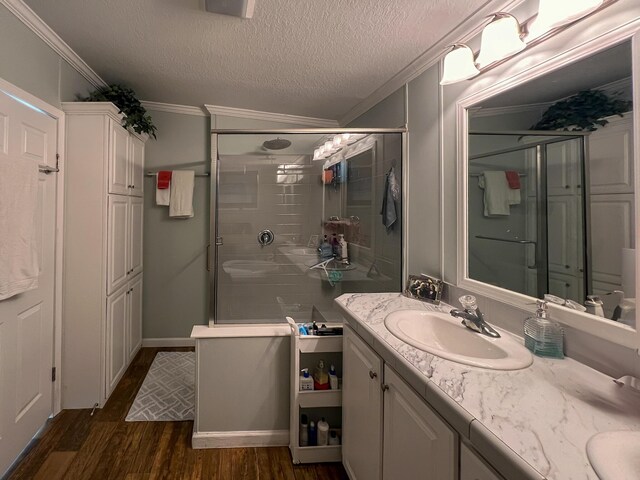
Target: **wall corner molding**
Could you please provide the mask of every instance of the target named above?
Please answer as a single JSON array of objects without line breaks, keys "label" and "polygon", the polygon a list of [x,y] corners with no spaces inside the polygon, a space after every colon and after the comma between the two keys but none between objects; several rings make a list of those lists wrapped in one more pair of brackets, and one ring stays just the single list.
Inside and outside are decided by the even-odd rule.
[{"label": "wall corner molding", "polygon": [[71,66],[96,88],[108,85],[84,60],[27,5],[21,0],[0,0],[0,4],[3,5],[21,21]]},{"label": "wall corner molding", "polygon": [[158,111],[162,112],[186,115],[199,116],[204,117],[209,116],[208,112],[204,109],[200,107],[186,105],[172,104],[159,102],[147,101],[140,101],[144,107],[148,110]]},{"label": "wall corner molding", "polygon": [[205,104],[204,107],[211,116],[216,115],[251,119],[269,121],[312,127],[326,127],[330,128],[340,126],[337,120],[319,118],[261,111],[239,108],[223,106]]}]

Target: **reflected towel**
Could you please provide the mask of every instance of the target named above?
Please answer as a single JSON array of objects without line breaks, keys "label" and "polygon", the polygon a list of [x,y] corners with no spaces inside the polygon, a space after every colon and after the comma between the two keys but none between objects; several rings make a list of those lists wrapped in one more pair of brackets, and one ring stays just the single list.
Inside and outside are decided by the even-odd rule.
[{"label": "reflected towel", "polygon": [[38,166],[36,162],[11,157],[0,160],[0,301],[38,287],[39,268],[38,245],[36,226],[36,220],[38,208]]},{"label": "reflected towel", "polygon": [[382,222],[387,229],[391,229],[397,220],[396,198],[399,198],[399,184],[396,178],[394,168],[392,167],[386,176],[381,213],[382,217]]},{"label": "reflected towel", "polygon": [[170,206],[170,183],[172,172],[170,171],[161,171],[156,174],[156,204],[160,206]]},{"label": "reflected towel", "polygon": [[520,190],[513,190],[509,188],[506,176],[504,171],[484,171],[480,177],[478,177],[479,186],[484,189],[484,216],[488,217],[492,216],[509,215],[511,202],[516,200],[515,195],[511,196],[511,192],[517,192],[519,198]]},{"label": "reflected towel", "polygon": [[178,170],[172,172],[172,176],[170,193],[169,216],[173,218],[190,218],[194,216],[193,205],[193,196],[195,172],[192,170]]}]

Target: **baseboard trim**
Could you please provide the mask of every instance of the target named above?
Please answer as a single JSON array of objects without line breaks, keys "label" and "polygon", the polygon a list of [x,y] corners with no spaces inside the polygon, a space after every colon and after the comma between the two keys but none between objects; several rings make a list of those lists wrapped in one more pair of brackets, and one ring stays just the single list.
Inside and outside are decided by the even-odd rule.
[{"label": "baseboard trim", "polygon": [[195,346],[195,340],[191,338],[144,338],[142,341],[142,347],[191,347]]},{"label": "baseboard trim", "polygon": [[252,447],[289,446],[290,433],[289,430],[265,430],[263,431],[241,431],[219,432],[194,432],[192,436],[192,449],[221,448]]}]

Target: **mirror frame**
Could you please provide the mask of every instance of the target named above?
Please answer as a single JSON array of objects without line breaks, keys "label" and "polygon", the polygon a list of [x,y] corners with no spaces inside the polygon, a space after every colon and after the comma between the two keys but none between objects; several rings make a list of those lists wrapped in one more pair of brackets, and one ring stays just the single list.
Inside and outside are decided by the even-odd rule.
[{"label": "mirror frame", "polygon": [[[532,311],[531,303],[536,299],[532,297],[471,279],[468,275],[468,217],[467,213],[468,187],[468,155],[469,109],[487,99],[589,56],[607,49],[625,41],[631,41],[632,47],[633,123],[635,212],[636,266],[636,288],[635,299],[640,298],[640,21],[636,20],[559,54],[555,55],[535,66],[511,75],[482,89],[476,91],[456,102],[457,150],[457,286],[501,302]],[[552,318],[568,326],[625,347],[635,349],[640,353],[640,307],[636,312],[636,329],[589,314],[575,311],[562,306],[550,305]]]}]

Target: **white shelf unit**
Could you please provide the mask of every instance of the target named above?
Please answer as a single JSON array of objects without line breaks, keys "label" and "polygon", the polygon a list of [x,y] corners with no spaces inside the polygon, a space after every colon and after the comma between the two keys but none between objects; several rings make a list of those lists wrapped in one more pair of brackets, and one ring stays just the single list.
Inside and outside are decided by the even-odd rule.
[{"label": "white shelf unit", "polygon": [[[303,367],[301,363],[301,355],[310,354],[340,354],[341,358],[343,347],[343,336],[323,336],[301,335],[294,320],[287,316],[288,322],[291,328],[291,402],[290,425],[290,450],[294,464],[307,463],[338,462],[342,460],[342,445],[316,446],[299,447],[299,422],[304,409],[342,408],[342,390],[324,390],[300,391],[300,371]],[[331,429],[334,430],[334,425],[330,425]],[[343,326],[331,324],[330,326]],[[341,412],[337,416],[341,418]]]}]

